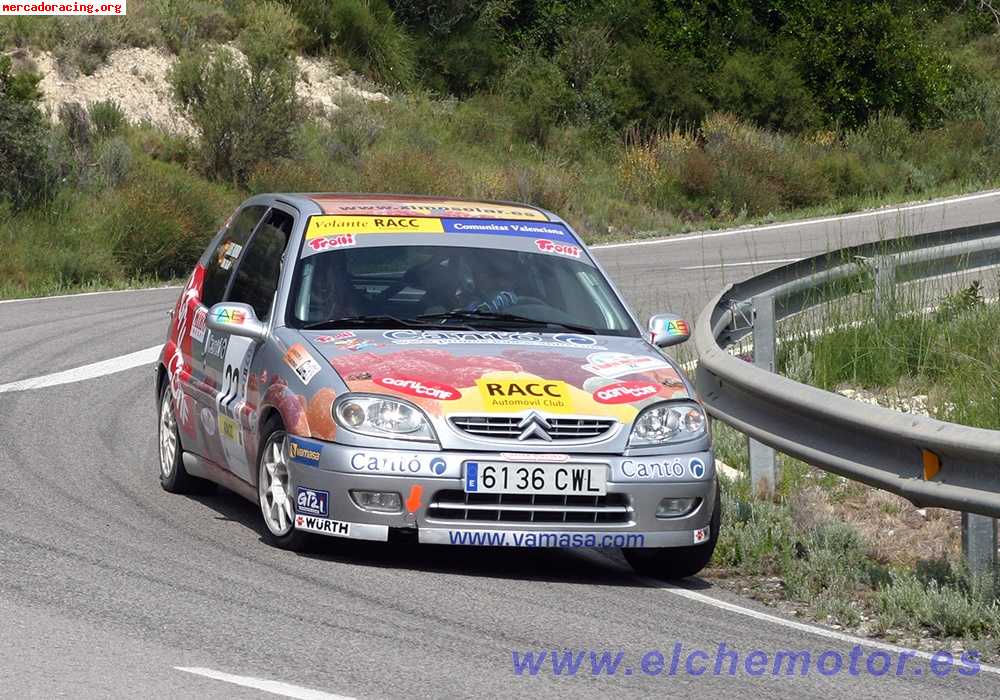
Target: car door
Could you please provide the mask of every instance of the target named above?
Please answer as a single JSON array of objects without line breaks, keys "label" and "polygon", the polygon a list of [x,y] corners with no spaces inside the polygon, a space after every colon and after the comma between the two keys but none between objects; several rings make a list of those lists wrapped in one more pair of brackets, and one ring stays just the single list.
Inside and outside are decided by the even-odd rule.
[{"label": "car door", "polygon": [[196,414],[193,424],[195,439],[191,445],[185,444],[185,448],[221,465],[224,455],[218,436],[218,422],[215,407],[219,386],[208,372],[208,360],[214,356],[225,356],[228,339],[214,336],[206,325],[208,308],[223,300],[236,267],[243,254],[251,236],[267,211],[267,206],[254,205],[242,208],[234,216],[205,263],[200,298],[192,311],[191,332],[191,349],[189,362],[191,395],[194,400]]},{"label": "car door", "polygon": [[[212,332],[213,341],[220,350],[205,354],[205,371],[208,381],[217,388],[213,408],[217,423],[220,446],[224,457],[224,466],[241,478],[252,483],[252,471],[256,458],[256,414],[260,397],[251,389],[257,386],[257,376],[251,382],[251,370],[257,346],[252,340],[234,335]],[[224,301],[249,304],[260,321],[268,324],[280,276],[282,261],[294,223],[294,215],[280,208],[271,208],[253,233],[237,264]]]}]

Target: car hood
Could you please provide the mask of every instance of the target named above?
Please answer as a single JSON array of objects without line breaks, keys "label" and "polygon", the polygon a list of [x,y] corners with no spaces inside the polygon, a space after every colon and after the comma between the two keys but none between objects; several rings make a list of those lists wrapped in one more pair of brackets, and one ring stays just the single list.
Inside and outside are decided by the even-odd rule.
[{"label": "car hood", "polygon": [[525,332],[469,331],[403,329],[386,331],[302,332],[303,337],[337,372],[350,391],[398,396],[418,404],[432,415],[520,413],[528,409],[554,414],[614,417],[629,424],[643,407],[656,401],[691,398],[690,387],[674,363],[641,339],[573,334],[544,334]]}]

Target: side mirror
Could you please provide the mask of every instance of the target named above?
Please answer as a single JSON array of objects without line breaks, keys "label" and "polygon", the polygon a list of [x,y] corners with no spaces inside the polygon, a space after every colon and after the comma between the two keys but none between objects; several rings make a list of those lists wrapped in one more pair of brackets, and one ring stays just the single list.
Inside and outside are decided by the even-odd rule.
[{"label": "side mirror", "polygon": [[667,313],[654,315],[649,319],[648,326],[650,343],[658,347],[663,348],[679,344],[688,340],[690,336],[690,324],[678,315]]},{"label": "side mirror", "polygon": [[267,328],[258,320],[252,307],[246,304],[223,302],[212,306],[209,310],[206,321],[207,327],[214,332],[225,333],[248,338],[255,341],[261,341],[267,336]]}]

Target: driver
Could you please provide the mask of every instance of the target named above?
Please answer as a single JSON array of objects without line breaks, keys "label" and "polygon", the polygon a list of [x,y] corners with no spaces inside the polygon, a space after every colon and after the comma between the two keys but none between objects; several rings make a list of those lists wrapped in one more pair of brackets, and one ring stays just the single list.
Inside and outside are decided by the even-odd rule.
[{"label": "driver", "polygon": [[492,255],[481,257],[475,261],[475,289],[479,299],[464,306],[464,311],[476,311],[496,313],[519,303],[519,297],[515,291],[516,281],[515,276],[516,260],[514,256],[498,251]]}]

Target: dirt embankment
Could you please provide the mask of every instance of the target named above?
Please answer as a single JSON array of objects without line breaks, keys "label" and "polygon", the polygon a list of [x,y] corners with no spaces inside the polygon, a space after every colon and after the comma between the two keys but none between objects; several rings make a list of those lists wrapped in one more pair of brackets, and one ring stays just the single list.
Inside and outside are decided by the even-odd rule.
[{"label": "dirt embankment", "polygon": [[[136,123],[147,121],[164,130],[183,133],[193,133],[192,126],[179,111],[172,98],[167,76],[176,59],[175,55],[158,48],[126,48],[112,53],[107,62],[91,75],[62,71],[51,53],[18,50],[14,56],[16,62],[40,73],[43,77],[40,87],[50,114],[55,115],[61,102],[91,103],[111,99],[117,101],[130,121]],[[355,78],[337,74],[326,61],[297,57],[299,75],[297,86],[298,95],[307,106],[317,111],[334,112],[344,100],[384,101],[390,99],[382,93],[363,89]]]}]

